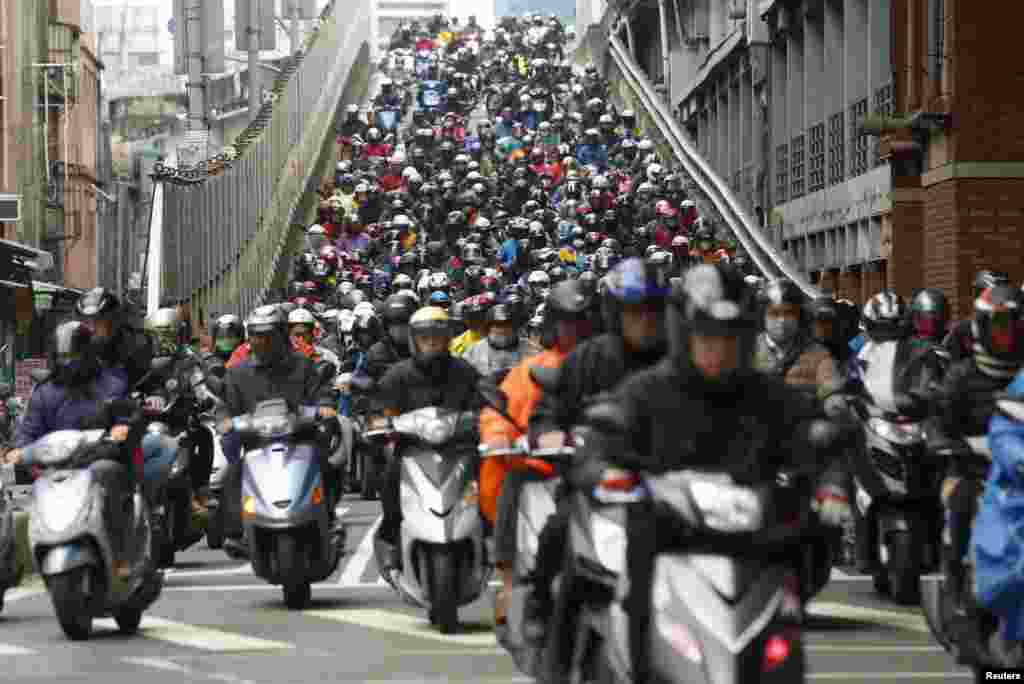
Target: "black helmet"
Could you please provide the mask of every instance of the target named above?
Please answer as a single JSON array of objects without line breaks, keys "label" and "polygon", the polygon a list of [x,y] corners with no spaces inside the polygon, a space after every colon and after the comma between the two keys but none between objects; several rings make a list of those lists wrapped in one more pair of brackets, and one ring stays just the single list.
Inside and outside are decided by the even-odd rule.
[{"label": "black helmet", "polygon": [[975,301],[972,328],[976,364],[988,374],[1007,378],[1013,375],[1024,359],[1024,305],[1020,290],[1006,284],[986,288]]},{"label": "black helmet", "polygon": [[886,290],[875,295],[863,306],[861,317],[861,321],[867,335],[874,341],[878,342],[898,340],[906,337],[909,331],[906,305],[902,297],[890,290]]},{"label": "black helmet", "polygon": [[87,383],[95,377],[100,369],[93,348],[93,332],[80,321],[69,321],[58,326],[54,332],[51,350],[51,366],[54,370],[54,379],[62,384],[79,385]]},{"label": "black helmet", "polygon": [[589,319],[594,299],[594,294],[576,280],[568,280],[557,284],[552,288],[545,302],[545,319],[550,322],[561,321],[580,321]]},{"label": "black helmet", "polygon": [[916,293],[911,301],[910,308],[913,328],[919,336],[938,341],[944,336],[949,317],[949,308],[947,299],[942,290],[935,288],[925,288]]},{"label": "black helmet", "polygon": [[230,355],[245,337],[245,331],[241,318],[232,314],[226,314],[217,318],[212,327],[212,345],[215,353],[219,355]]},{"label": "black helmet", "polygon": [[363,315],[357,315],[353,323],[351,333],[353,339],[360,350],[367,351],[377,342],[383,337],[383,327],[379,318],[373,314],[367,314]]},{"label": "black helmet", "polygon": [[690,355],[690,340],[693,335],[739,338],[741,342],[740,369],[745,369],[751,362],[758,325],[756,307],[753,294],[740,273],[728,264],[699,264],[685,272],[680,289],[670,300],[667,323],[670,355],[678,368],[690,368],[693,364]]}]

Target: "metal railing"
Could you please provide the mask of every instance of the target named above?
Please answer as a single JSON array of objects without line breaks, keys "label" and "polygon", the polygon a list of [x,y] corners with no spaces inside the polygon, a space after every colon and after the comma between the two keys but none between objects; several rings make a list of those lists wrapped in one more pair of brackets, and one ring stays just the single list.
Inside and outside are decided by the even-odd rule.
[{"label": "metal railing", "polygon": [[617,37],[608,35],[608,51],[620,75],[663,137],[684,170],[710,202],[725,224],[750,256],[757,268],[767,277],[786,277],[791,279],[810,297],[820,296],[821,291],[764,236],[757,224],[742,207],[733,192],[695,148],[679,124],[672,116],[638,65],[630,58],[628,50]]},{"label": "metal railing", "polygon": [[252,123],[231,144],[234,153],[222,154],[197,166],[172,168],[162,165],[155,169],[154,211],[147,260],[150,309],[160,300],[190,301],[207,312],[233,312],[244,315],[266,300],[278,271],[287,267],[285,250],[293,229],[305,224],[304,203],[307,193],[320,187],[317,172],[328,139],[333,140],[336,114],[349,100],[358,101],[363,93],[350,92],[357,69],[369,69],[370,0],[335,0],[325,8],[314,33],[297,59],[291,62],[274,83],[271,96]]}]

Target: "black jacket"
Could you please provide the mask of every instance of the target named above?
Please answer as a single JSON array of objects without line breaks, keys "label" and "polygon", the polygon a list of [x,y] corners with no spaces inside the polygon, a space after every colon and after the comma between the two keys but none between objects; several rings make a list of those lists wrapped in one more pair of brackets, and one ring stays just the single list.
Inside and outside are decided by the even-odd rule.
[{"label": "black jacket", "polygon": [[553,392],[545,392],[535,407],[530,417],[529,426],[532,438],[549,431],[566,430],[581,422],[586,403],[600,393],[611,391],[627,376],[651,366],[663,357],[663,350],[641,355],[627,353],[622,338],[618,335],[606,333],[586,341],[564,359],[560,368],[557,389]]},{"label": "black jacket", "polygon": [[129,388],[133,388],[144,375],[149,372],[153,358],[152,347],[149,337],[143,332],[134,328],[122,327],[119,331],[117,337],[100,355],[101,363],[110,368],[120,368],[126,371]]},{"label": "black jacket", "polygon": [[456,411],[475,411],[482,407],[483,402],[476,389],[481,376],[474,368],[460,358],[452,358],[446,372],[440,377],[433,377],[423,372],[412,359],[401,361],[390,368],[384,375],[377,388],[373,403],[373,414],[397,411],[397,415],[427,407],[435,406]]},{"label": "black jacket", "polygon": [[[596,485],[606,467],[617,466],[655,473],[678,469],[707,467],[730,474],[739,481],[752,482],[771,477],[782,467],[802,458],[807,450],[792,442],[795,426],[805,421],[824,417],[819,404],[774,378],[750,371],[728,392],[710,392],[709,384],[694,368],[679,369],[668,359],[631,377],[618,387],[608,403],[588,410],[588,421],[594,429],[586,441],[587,457],[579,461],[567,477],[574,486],[589,489]],[[615,416],[614,425],[606,421],[597,422],[596,415],[603,410]]]},{"label": "black jacket", "polygon": [[334,406],[333,388],[329,384],[323,388],[314,363],[302,355],[291,353],[273,366],[259,366],[248,360],[228,370],[225,378],[222,414],[231,417],[252,412],[260,402],[281,398],[285,399],[293,411],[304,405]]},{"label": "black jacket", "polygon": [[1005,390],[1014,377],[1000,378],[987,375],[980,370],[973,358],[968,358],[952,364],[935,393],[939,406],[939,418],[942,431],[947,437],[976,436],[986,434],[988,427],[988,423],[995,408],[995,394]]}]

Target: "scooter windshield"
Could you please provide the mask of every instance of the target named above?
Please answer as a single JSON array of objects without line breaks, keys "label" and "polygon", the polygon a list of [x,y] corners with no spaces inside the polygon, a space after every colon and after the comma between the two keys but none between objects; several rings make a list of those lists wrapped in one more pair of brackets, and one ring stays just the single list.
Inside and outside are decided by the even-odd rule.
[{"label": "scooter windshield", "polygon": [[26,448],[28,458],[35,463],[43,467],[53,467],[67,463],[84,447],[98,442],[106,432],[101,430],[77,431],[73,430],[61,430],[50,433]]}]

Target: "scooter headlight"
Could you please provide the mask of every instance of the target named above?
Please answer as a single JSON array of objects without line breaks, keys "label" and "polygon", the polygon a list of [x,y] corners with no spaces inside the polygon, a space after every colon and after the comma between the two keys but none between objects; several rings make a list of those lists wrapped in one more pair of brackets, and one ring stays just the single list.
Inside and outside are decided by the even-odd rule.
[{"label": "scooter headlight", "polygon": [[925,437],[923,427],[918,423],[895,423],[887,421],[881,418],[876,417],[870,419],[867,424],[872,431],[882,438],[895,444],[908,445],[923,441]]},{"label": "scooter headlight", "polygon": [[614,573],[621,574],[624,569],[625,561],[626,536],[624,527],[609,519],[604,516],[595,513],[592,517],[592,535],[596,555],[603,566]]}]

